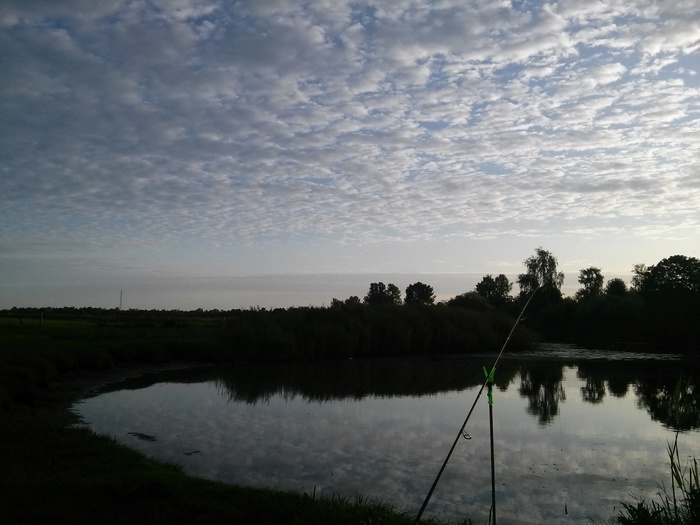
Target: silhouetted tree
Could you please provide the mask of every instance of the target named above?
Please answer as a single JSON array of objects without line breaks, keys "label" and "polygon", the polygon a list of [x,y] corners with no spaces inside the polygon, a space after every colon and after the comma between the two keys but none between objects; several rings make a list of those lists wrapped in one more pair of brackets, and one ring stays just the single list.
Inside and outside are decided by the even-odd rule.
[{"label": "silhouetted tree", "polygon": [[362,305],[362,301],[356,296],[352,296],[343,301],[335,298],[331,300],[330,308],[337,308],[350,307]]},{"label": "silhouetted tree", "polygon": [[627,288],[625,283],[622,279],[618,278],[613,278],[607,282],[605,289],[605,295],[613,297],[620,297],[624,296],[627,292]]},{"label": "silhouetted tree", "polygon": [[520,293],[521,297],[526,297],[532,294],[538,287],[542,287],[542,294],[548,298],[561,298],[561,289],[564,279],[564,272],[557,272],[557,259],[549,252],[540,247],[536,249],[536,255],[530,257],[523,262],[527,269],[526,273],[518,275],[517,279],[520,289]]},{"label": "silhouetted tree", "polygon": [[580,270],[578,281],[583,287],[576,292],[575,297],[578,300],[588,300],[597,298],[602,294],[604,279],[600,269],[596,267],[591,267]]},{"label": "silhouetted tree", "polygon": [[401,293],[399,288],[395,285],[391,283],[387,285],[387,292],[391,300],[391,304],[398,305],[402,304]]},{"label": "silhouetted tree", "polygon": [[398,287],[391,283],[387,286],[382,282],[377,283],[371,283],[369,291],[364,299],[364,303],[370,306],[389,305],[399,305],[402,303],[401,298],[401,293]]},{"label": "silhouetted tree", "polygon": [[699,347],[700,343],[700,262],[697,258],[680,255],[675,255],[662,260],[655,265],[647,267],[640,265],[635,266],[635,285],[643,299],[645,310],[645,324],[650,330],[654,340],[665,345],[674,344]]},{"label": "silhouetted tree", "polygon": [[637,291],[640,291],[642,287],[642,283],[647,270],[646,264],[641,263],[639,264],[635,264],[633,268],[633,276],[631,282],[631,288]]},{"label": "silhouetted tree", "polygon": [[512,288],[512,284],[504,274],[500,274],[495,278],[488,274],[475,286],[475,291],[480,295],[484,297],[492,303],[497,305],[504,304],[510,299],[510,292]]},{"label": "silhouetted tree", "polygon": [[435,298],[433,287],[420,282],[409,285],[406,289],[405,304],[415,304],[430,305],[434,304]]},{"label": "silhouetted tree", "polygon": [[347,306],[358,306],[362,304],[362,303],[358,296],[351,296],[345,300],[344,304]]},{"label": "silhouetted tree", "polygon": [[647,295],[674,295],[700,292],[700,260],[693,257],[688,257],[681,255],[675,255],[660,261],[655,265],[649,267],[641,273],[640,286],[640,291]]},{"label": "silhouetted tree", "polygon": [[483,296],[475,292],[466,292],[468,293],[461,294],[451,299],[446,302],[447,306],[459,307],[479,311],[486,311],[493,308]]}]

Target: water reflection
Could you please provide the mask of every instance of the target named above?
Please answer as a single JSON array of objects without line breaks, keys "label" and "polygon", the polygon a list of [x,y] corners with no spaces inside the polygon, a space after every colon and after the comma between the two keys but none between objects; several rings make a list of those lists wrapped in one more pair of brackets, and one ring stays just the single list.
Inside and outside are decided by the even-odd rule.
[{"label": "water reflection", "polygon": [[[301,363],[285,365],[250,363],[226,367],[176,370],[129,380],[108,386],[100,392],[144,388],[156,382],[198,383],[213,380],[222,395],[232,402],[242,402],[250,404],[268,403],[275,395],[290,400],[298,396],[308,402],[326,402],[344,400],[362,400],[369,397],[421,396],[445,393],[481,386],[484,381],[483,367],[489,368],[495,356],[481,355],[467,358],[352,360]],[[602,403],[607,393],[617,398],[624,398],[632,386],[639,408],[647,409],[653,420],[671,429],[682,431],[700,429],[700,393],[693,378],[694,361],[684,360],[680,356],[591,352],[583,356],[575,351],[581,348],[571,345],[555,345],[559,352],[509,356],[501,360],[495,378],[495,386],[503,393],[519,379],[518,394],[527,400],[527,412],[543,425],[552,424],[568,396],[563,386],[565,370],[575,366],[577,377],[585,383],[579,388],[582,401],[594,404]],[[572,357],[560,352],[562,348],[571,349]]]},{"label": "water reflection", "polygon": [[581,363],[578,368],[576,376],[585,381],[585,385],[581,387],[581,394],[584,402],[595,403],[601,403],[606,394],[606,374],[603,373],[604,370],[597,367],[590,367],[588,363]]},{"label": "water reflection", "polygon": [[700,393],[696,385],[689,376],[685,375],[678,379],[675,384],[669,382],[662,377],[656,376],[639,380],[635,386],[635,393],[637,397],[639,406],[646,408],[653,420],[660,422],[665,426],[672,429],[685,431],[700,428]]},{"label": "water reflection", "polygon": [[479,385],[483,380],[471,360],[383,360],[351,360],[307,363],[276,366],[242,365],[223,371],[216,380],[217,385],[231,401],[251,403],[266,402],[274,395],[280,394],[289,399],[299,396],[308,401],[321,402],[340,400],[360,400],[370,397],[418,396],[449,392]]},{"label": "water reflection", "polygon": [[586,382],[581,388],[582,398],[585,402],[597,403],[602,401],[607,392],[619,398],[625,397],[632,385],[638,408],[647,410],[652,419],[673,430],[686,431],[700,428],[700,393],[693,377],[696,362],[680,359],[671,360],[667,358],[660,361],[647,358],[635,361],[611,362],[597,360],[593,361],[582,361],[577,364],[577,376]]},{"label": "water reflection", "polygon": [[564,370],[563,364],[546,361],[537,366],[529,366],[523,365],[520,375],[521,379],[519,390],[520,395],[528,399],[528,413],[536,417],[540,424],[548,424],[559,412],[559,405],[566,400],[566,394],[562,385]]},{"label": "water reflection", "polygon": [[[493,355],[466,359],[351,361],[278,366],[253,364],[170,372],[112,385],[108,391],[74,407],[96,431],[110,434],[143,451],[181,464],[189,473],[231,482],[345,496],[360,494],[386,499],[399,506],[418,509],[484,377],[482,367],[492,364]],[[584,522],[591,516],[606,518],[631,494],[652,498],[666,474],[666,441],[674,436],[671,429],[686,430],[680,441],[682,453],[700,455],[698,393],[693,381],[676,390],[678,376],[688,377],[694,365],[662,356],[607,361],[591,350],[556,348],[556,352],[504,358],[497,369],[494,411],[500,523]],[[490,499],[488,417],[485,395],[467,428],[473,439],[461,441],[426,512],[455,520],[469,517],[474,522],[485,521]],[[680,401],[680,413],[671,410],[676,395]]]}]

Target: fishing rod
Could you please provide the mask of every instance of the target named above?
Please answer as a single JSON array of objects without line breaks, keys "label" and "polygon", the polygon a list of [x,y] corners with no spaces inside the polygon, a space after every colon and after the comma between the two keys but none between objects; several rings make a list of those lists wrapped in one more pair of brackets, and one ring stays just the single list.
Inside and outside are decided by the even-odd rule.
[{"label": "fishing rod", "polygon": [[[470,418],[483,391],[490,382],[492,385],[493,376],[496,367],[511,337],[533,297],[542,285],[539,285],[532,293],[525,304],[517,318],[500,351],[491,369],[491,372],[486,374],[486,378],[484,382],[481,386],[471,407],[436,477],[415,519],[415,523],[419,522],[446,467],[457,444],[463,435],[466,439],[468,435],[463,432]],[[495,479],[493,463],[493,449],[492,452],[492,501],[494,516],[495,519]]]},{"label": "fishing rod", "polygon": [[[487,384],[487,395],[489,407],[490,450],[491,472],[492,502],[491,508],[493,519],[493,525],[496,525],[496,500],[495,477],[495,456],[494,443],[493,420],[493,397],[492,390],[494,382],[495,364],[490,373],[484,368]],[[492,523],[490,519],[488,523]]]}]

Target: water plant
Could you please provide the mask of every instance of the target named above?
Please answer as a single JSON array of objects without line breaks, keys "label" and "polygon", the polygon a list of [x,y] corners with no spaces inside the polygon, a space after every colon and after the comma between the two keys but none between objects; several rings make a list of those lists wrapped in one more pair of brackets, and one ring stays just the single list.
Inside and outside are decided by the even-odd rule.
[{"label": "water plant", "polygon": [[668,452],[670,460],[671,484],[670,491],[662,482],[659,486],[661,492],[659,493],[660,501],[651,501],[639,500],[634,504],[622,503],[623,509],[617,518],[617,522],[621,525],[691,525],[700,523],[700,492],[698,463],[696,458],[683,463],[680,457],[678,446],[678,432],[673,442],[668,444]]},{"label": "water plant", "polygon": [[[678,445],[678,436],[681,430],[677,430],[674,441],[667,445],[670,462],[671,486],[668,490],[664,483],[659,484],[660,491],[659,495],[660,501],[647,502],[643,500],[637,500],[636,504],[622,504],[623,509],[617,519],[617,523],[624,525],[645,525],[649,524],[662,525],[692,525],[700,523],[700,489],[698,463],[695,457],[685,462],[681,461]],[[680,424],[689,408],[682,400],[692,384],[686,379],[682,378],[677,382],[673,399],[673,418],[677,429],[681,428]],[[690,410],[698,410],[695,405]]]}]

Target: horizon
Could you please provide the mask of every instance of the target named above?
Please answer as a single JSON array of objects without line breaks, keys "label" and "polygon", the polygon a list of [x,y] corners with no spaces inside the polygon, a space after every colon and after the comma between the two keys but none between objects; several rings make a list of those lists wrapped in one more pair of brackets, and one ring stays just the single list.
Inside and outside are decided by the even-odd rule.
[{"label": "horizon", "polygon": [[[464,293],[473,292],[476,285],[486,274],[355,274],[289,275],[239,277],[223,279],[207,279],[205,283],[190,283],[179,291],[172,283],[166,287],[161,283],[143,283],[136,289],[123,288],[119,289],[98,287],[91,291],[92,297],[100,297],[92,303],[76,301],[69,305],[59,297],[47,304],[10,304],[5,295],[0,300],[0,309],[9,310],[13,308],[96,308],[113,309],[119,306],[120,294],[122,301],[122,310],[174,310],[193,311],[200,308],[204,310],[227,310],[261,308],[328,307],[334,298],[342,301],[354,295],[362,300],[373,282],[393,283],[400,289],[403,299],[407,285],[419,282],[432,286],[436,296],[435,302],[445,301]],[[575,279],[566,278],[562,290],[564,297],[572,297],[581,286],[577,281],[578,273]],[[632,273],[604,275],[606,282],[614,278],[622,278],[629,287]],[[518,295],[517,275],[506,275],[513,286],[511,296]],[[70,290],[63,290],[62,297],[75,296]],[[213,299],[210,304],[203,304],[205,298]],[[40,296],[46,292],[36,292]]]}]

